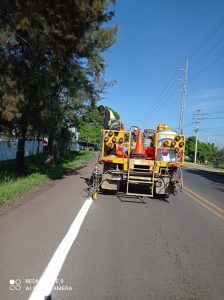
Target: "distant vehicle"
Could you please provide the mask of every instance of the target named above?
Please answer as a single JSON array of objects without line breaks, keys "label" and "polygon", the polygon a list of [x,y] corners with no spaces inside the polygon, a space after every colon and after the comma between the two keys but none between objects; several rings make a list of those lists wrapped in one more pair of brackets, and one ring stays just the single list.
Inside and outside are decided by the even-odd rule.
[{"label": "distant vehicle", "polygon": [[82,141],[80,141],[77,143],[79,147],[79,150],[86,151],[94,151],[95,149],[95,145],[93,144]]}]

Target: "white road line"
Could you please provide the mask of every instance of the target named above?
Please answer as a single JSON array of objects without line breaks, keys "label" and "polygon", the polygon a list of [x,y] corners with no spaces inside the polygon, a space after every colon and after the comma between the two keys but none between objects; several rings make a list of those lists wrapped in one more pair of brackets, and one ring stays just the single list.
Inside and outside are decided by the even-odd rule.
[{"label": "white road line", "polygon": [[84,203],[80,210],[78,214],[71,225],[67,233],[56,250],[44,272],[41,277],[39,281],[29,298],[29,300],[44,300],[46,296],[49,296],[57,278],[62,268],[64,262],[78,234],[82,224],[89,209],[93,201],[92,198],[89,197]]}]

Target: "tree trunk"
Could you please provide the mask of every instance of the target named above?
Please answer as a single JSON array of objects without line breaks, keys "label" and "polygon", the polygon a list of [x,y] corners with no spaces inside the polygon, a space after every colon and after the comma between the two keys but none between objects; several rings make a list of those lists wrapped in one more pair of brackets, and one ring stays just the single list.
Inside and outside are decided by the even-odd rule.
[{"label": "tree trunk", "polygon": [[16,159],[16,169],[18,176],[23,176],[25,173],[25,158],[24,160],[25,152],[25,142],[26,132],[26,128],[24,128],[20,130],[20,134],[19,134],[17,150]]},{"label": "tree trunk", "polygon": [[53,155],[53,136],[49,135],[48,140],[47,151],[49,155]]}]

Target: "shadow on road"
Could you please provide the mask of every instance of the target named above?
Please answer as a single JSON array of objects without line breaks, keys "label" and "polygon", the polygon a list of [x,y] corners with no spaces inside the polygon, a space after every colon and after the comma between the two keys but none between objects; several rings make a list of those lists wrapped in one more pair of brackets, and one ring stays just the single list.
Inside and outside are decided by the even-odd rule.
[{"label": "shadow on road", "polygon": [[82,166],[69,170],[64,174],[68,176],[71,175],[77,175],[80,173],[78,171],[83,169],[83,168],[87,166],[88,165],[82,165]]},{"label": "shadow on road", "polygon": [[116,193],[116,197],[122,202],[136,203],[141,204],[145,204],[145,200],[144,202],[143,197],[134,195],[129,195],[122,193]]},{"label": "shadow on road", "polygon": [[215,187],[222,191],[224,191],[224,177],[223,173],[218,173],[210,171],[195,169],[184,169],[184,172],[192,174],[198,175],[210,181],[217,186]]},{"label": "shadow on road", "polygon": [[[142,188],[140,189],[133,190],[133,193],[139,193],[139,195],[135,195],[127,194],[125,193],[126,189],[126,185],[125,184],[121,184],[119,191],[109,190],[104,189],[100,189],[98,193],[104,195],[113,195],[117,197],[121,202],[135,203],[139,204],[143,204],[147,203],[142,199],[149,199],[162,202],[169,204],[170,203],[168,199],[163,196],[165,195],[158,195],[153,197],[140,195],[143,193],[143,194],[148,192],[147,189],[145,192],[144,188],[142,191]],[[91,178],[87,177],[79,177],[84,180],[86,185],[87,185],[87,188],[83,189],[86,191],[91,184]]]},{"label": "shadow on road", "polygon": [[116,193],[116,197],[122,202],[126,202],[135,203],[145,204],[146,202],[145,203],[144,199],[150,200],[159,201],[166,203],[167,204],[171,203],[165,198],[163,197],[153,197],[137,195],[128,195],[124,193],[118,193],[120,192]]},{"label": "shadow on road", "polygon": [[90,179],[92,178],[88,177],[81,177],[83,176],[79,177],[85,181],[85,185],[86,183],[88,187],[90,184]]},{"label": "shadow on road", "polygon": [[156,196],[155,196],[152,198],[151,199],[155,201],[160,201],[165,203],[168,204],[171,202],[167,199],[162,195],[163,196],[158,195]]}]

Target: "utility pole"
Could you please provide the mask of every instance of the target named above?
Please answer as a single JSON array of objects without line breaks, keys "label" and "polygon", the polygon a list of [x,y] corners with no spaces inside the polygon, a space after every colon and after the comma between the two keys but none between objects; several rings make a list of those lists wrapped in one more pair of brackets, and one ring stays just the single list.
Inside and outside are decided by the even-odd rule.
[{"label": "utility pole", "polygon": [[194,121],[195,119],[196,127],[195,131],[196,135],[195,148],[194,160],[194,163],[197,163],[197,153],[198,139],[199,125],[201,120],[200,115],[201,109],[197,109],[195,114],[193,116]]},{"label": "utility pole", "polygon": [[187,76],[188,74],[188,57],[186,60],[184,69],[179,69],[182,71],[184,71],[184,78],[182,81],[182,87],[181,91],[182,93],[181,102],[181,106],[179,119],[178,132],[179,134],[183,134],[184,120],[185,107],[186,95]]}]

